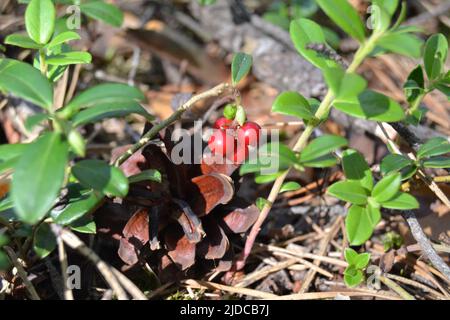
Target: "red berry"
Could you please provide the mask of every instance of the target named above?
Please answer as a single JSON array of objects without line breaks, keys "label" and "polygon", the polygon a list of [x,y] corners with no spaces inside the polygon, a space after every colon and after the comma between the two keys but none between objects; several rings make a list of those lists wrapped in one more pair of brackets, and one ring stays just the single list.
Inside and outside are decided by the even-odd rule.
[{"label": "red berry", "polygon": [[217,129],[225,129],[230,128],[233,122],[233,120],[225,118],[226,117],[222,117],[218,119],[217,119],[214,125],[214,128]]},{"label": "red berry", "polygon": [[245,162],[245,161],[248,157],[249,151],[248,146],[243,145],[238,143],[236,143],[235,146],[235,148],[233,156],[233,162],[236,164],[241,164]]},{"label": "red berry", "polygon": [[246,122],[242,127],[237,130],[238,143],[246,145],[247,146],[257,147],[259,142],[260,132],[261,128],[257,123],[253,122]]},{"label": "red berry", "polygon": [[227,134],[226,130],[219,130],[215,129],[213,134],[210,138],[208,142],[208,145],[212,153],[219,155],[225,156],[229,153],[233,151],[234,143],[234,137],[231,135]]}]

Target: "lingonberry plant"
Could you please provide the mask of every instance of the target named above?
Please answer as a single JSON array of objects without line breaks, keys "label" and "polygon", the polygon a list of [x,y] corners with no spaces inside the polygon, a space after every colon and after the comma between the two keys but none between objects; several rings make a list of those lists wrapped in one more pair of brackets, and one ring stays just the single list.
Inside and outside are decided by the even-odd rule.
[{"label": "lingonberry plant", "polygon": [[[367,81],[355,72],[366,57],[392,52],[416,58],[422,57],[422,41],[414,34],[420,32],[419,28],[401,25],[405,16],[406,4],[402,4],[396,21],[392,23],[400,1],[372,0],[373,6],[369,36],[359,15],[347,0],[327,1],[318,0],[317,3],[333,22],[360,44],[349,67],[342,65],[342,59],[336,59],[336,54],[327,41],[323,28],[313,21],[303,18],[290,22],[290,34],[295,47],[303,57],[322,71],[329,89],[322,102],[305,98],[299,92],[284,92],[279,95],[273,105],[274,112],[297,117],[304,121],[305,129],[293,148],[281,145],[278,153],[261,154],[259,158],[276,157],[282,159],[278,174],[260,175],[263,164],[245,163],[240,169],[241,174],[256,173],[256,182],[263,183],[275,181],[268,198],[257,200],[262,212],[247,239],[245,249],[236,267],[242,268],[260,228],[278,195],[286,188],[284,181],[291,169],[302,170],[306,167],[328,167],[341,163],[347,180],[333,184],[328,190],[329,194],[350,204],[346,219],[346,230],[350,245],[361,245],[371,237],[374,229],[381,219],[381,209],[407,210],[418,209],[419,203],[413,196],[401,190],[401,180],[410,178],[421,168],[449,168],[449,158],[441,156],[450,151],[450,145],[445,138],[435,138],[420,146],[415,157],[396,154],[388,155],[381,164],[381,176],[373,174],[364,158],[358,151],[350,149],[337,153],[338,150],[347,146],[346,139],[338,136],[324,135],[309,141],[315,129],[328,118],[332,107],[353,117],[384,123],[389,122],[403,125],[419,123],[423,112],[420,104],[426,94],[437,88],[449,97],[449,73],[444,71],[444,64],[447,58],[448,44],[445,37],[439,34],[429,38],[423,51],[424,64],[428,80],[424,81],[423,68],[419,66],[412,71],[405,85],[405,92],[409,107],[404,109],[400,104],[389,97],[367,88]],[[362,269],[369,263],[368,254],[358,255],[354,250],[347,249],[345,255],[349,265],[344,274],[346,285],[355,286],[363,281]],[[448,199],[441,193],[436,193],[447,205]],[[374,175],[380,180],[375,183]]]}]

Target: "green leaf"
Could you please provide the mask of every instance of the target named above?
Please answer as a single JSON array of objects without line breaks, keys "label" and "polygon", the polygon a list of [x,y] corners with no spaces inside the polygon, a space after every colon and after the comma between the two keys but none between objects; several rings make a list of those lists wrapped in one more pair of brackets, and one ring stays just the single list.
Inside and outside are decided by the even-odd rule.
[{"label": "green leaf", "polygon": [[423,42],[421,39],[416,36],[409,33],[400,32],[388,32],[378,40],[377,45],[382,48],[391,52],[414,58],[420,58]]},{"label": "green leaf", "polygon": [[346,248],[344,252],[344,256],[346,261],[350,266],[354,266],[356,264],[358,256],[358,253],[354,250],[351,248]]},{"label": "green leaf", "polygon": [[381,216],[380,205],[377,203],[373,203],[373,200],[369,199],[369,202],[366,208],[365,209],[367,212],[368,218],[371,223],[371,224],[374,229],[381,220]]},{"label": "green leaf", "polygon": [[255,183],[259,184],[263,184],[275,181],[281,174],[282,173],[278,172],[277,173],[265,175],[257,175],[256,173],[255,179]]},{"label": "green leaf", "polygon": [[447,58],[448,50],[448,43],[446,37],[442,34],[435,34],[428,39],[425,46],[424,55],[424,63],[426,72],[430,80],[433,80],[437,78],[443,73],[445,64]]},{"label": "green leaf", "polygon": [[372,0],[372,3],[373,5],[377,5],[382,8],[391,16],[394,14],[398,6],[399,2],[399,0]]},{"label": "green leaf", "polygon": [[247,118],[245,110],[241,105],[237,107],[236,112],[235,119],[237,123],[241,126],[245,123]]},{"label": "green leaf", "polygon": [[161,174],[158,170],[150,169],[149,170],[145,170],[135,175],[129,177],[128,179],[130,184],[133,183],[144,181],[149,181],[161,183],[162,182],[162,178]]},{"label": "green leaf", "polygon": [[335,96],[337,95],[342,81],[345,76],[345,72],[342,67],[331,67],[333,68],[328,68],[324,70],[323,71],[323,75],[325,79],[325,81],[327,85]]},{"label": "green leaf", "polygon": [[50,49],[54,47],[70,41],[82,39],[78,33],[71,31],[65,31],[67,32],[63,32],[54,37],[46,47]]},{"label": "green leaf", "polygon": [[324,135],[313,140],[304,148],[300,155],[300,162],[302,163],[310,161],[326,155],[342,147],[347,145],[348,143],[346,139],[340,136],[330,135]]},{"label": "green leaf", "polygon": [[403,109],[397,102],[382,94],[367,89],[356,98],[350,99],[335,99],[334,105],[337,109],[354,117],[383,122],[396,122],[404,119],[405,115]]},{"label": "green leaf", "polygon": [[44,217],[50,210],[58,196],[64,181],[65,174],[68,158],[68,145],[60,133],[52,132],[43,135],[37,140],[28,146],[20,158],[15,168],[11,186],[11,196],[13,200],[17,214],[23,221],[30,224],[34,224]]},{"label": "green leaf", "polygon": [[126,102],[116,102],[105,104],[98,105],[81,111],[75,115],[72,119],[74,126],[79,126],[100,121],[107,118],[122,117],[133,113],[142,115],[148,119],[154,119],[147,112],[139,103],[132,101],[128,101]]},{"label": "green leaf", "polygon": [[331,1],[327,0],[316,0],[317,3],[321,8],[330,18],[334,22],[342,29],[348,34],[360,42],[363,42],[365,38],[365,34],[364,25],[358,13],[347,0],[335,0]]},{"label": "green leaf", "polygon": [[422,68],[419,64],[409,75],[407,80],[403,87],[407,98],[408,102],[412,102],[416,100],[419,96],[419,95],[423,93],[425,89],[425,84],[423,70]]},{"label": "green leaf", "polygon": [[40,258],[44,258],[48,256],[56,247],[56,239],[50,227],[47,223],[42,223],[38,228],[36,232],[34,237],[33,248],[36,253]]},{"label": "green leaf", "polygon": [[308,120],[312,119],[314,116],[311,110],[311,106],[308,102],[303,96],[296,92],[288,91],[280,94],[276,99],[273,105],[272,110],[273,112],[297,117],[301,119]]},{"label": "green leaf", "polygon": [[363,205],[367,203],[368,191],[364,188],[357,182],[353,181],[342,181],[335,183],[329,187],[327,192],[328,194],[344,201],[349,202],[355,204]]},{"label": "green leaf", "polygon": [[37,43],[26,35],[18,34],[14,34],[7,36],[4,42],[5,44],[17,46],[22,48],[31,49],[40,49],[44,46],[42,45]]},{"label": "green leaf", "polygon": [[450,101],[450,87],[449,85],[441,84],[443,83],[439,83],[435,85],[436,89],[437,89],[445,95],[446,95],[448,100]]},{"label": "green leaf", "polygon": [[88,52],[79,52],[73,51],[71,52],[65,52],[47,57],[47,60],[46,60],[49,65],[62,66],[74,64],[86,64],[91,63],[92,57]]},{"label": "green leaf", "polygon": [[2,271],[6,271],[8,269],[10,265],[10,261],[8,257],[4,251],[0,250],[0,270]]},{"label": "green leaf", "polygon": [[362,283],[364,279],[364,276],[361,270],[357,269],[355,269],[349,270],[353,267],[347,267],[345,271],[344,272],[344,281],[347,287],[351,287],[349,288],[355,287]]},{"label": "green leaf", "polygon": [[237,112],[237,106],[234,104],[227,104],[224,108],[223,114],[225,118],[226,118],[230,120],[234,120],[236,116]]},{"label": "green leaf", "polygon": [[348,101],[353,101],[365,90],[367,86],[367,82],[364,78],[357,74],[353,73],[346,73],[339,84],[339,87],[336,91],[336,96],[335,100]]},{"label": "green leaf", "polygon": [[396,154],[390,154],[383,158],[383,159],[380,165],[380,169],[382,174],[385,175],[392,173],[401,171],[402,177],[404,180],[406,177],[406,173],[410,171],[408,167],[412,167],[414,163],[411,159],[405,156]]},{"label": "green leaf", "polygon": [[96,223],[91,218],[83,217],[74,222],[70,225],[71,229],[75,231],[80,233],[91,234],[96,234]]},{"label": "green leaf", "polygon": [[264,170],[270,171],[277,170],[274,172],[270,172],[271,174],[288,169],[291,166],[298,162],[296,155],[289,147],[283,144],[279,143],[268,143],[268,144],[261,146],[258,151],[257,159],[248,159],[240,168],[240,175],[242,175],[250,173],[261,172],[265,175]]},{"label": "green leaf", "polygon": [[235,85],[239,83],[249,72],[251,68],[253,63],[253,59],[252,56],[244,53],[236,53],[233,57],[232,64],[231,69],[232,67],[232,81],[233,85]]},{"label": "green leaf", "polygon": [[74,129],[69,132],[67,139],[72,150],[75,154],[81,157],[84,157],[86,152],[86,142],[84,138],[82,136],[77,130]]},{"label": "green leaf", "polygon": [[89,88],[78,95],[67,104],[59,113],[63,118],[68,118],[82,108],[88,108],[97,105],[103,105],[118,102],[141,101],[145,100],[145,97],[141,91],[134,87],[123,84],[113,83],[109,83],[105,84],[102,84]]},{"label": "green leaf", "polygon": [[89,1],[91,2],[82,3],[80,6],[81,12],[91,18],[102,21],[106,23],[115,27],[121,27],[124,19],[124,14],[120,9],[113,5],[106,3],[102,1]]},{"label": "green leaf", "polygon": [[101,192],[106,195],[111,195],[119,197],[124,197],[127,195],[129,186],[128,184],[128,180],[119,168],[108,165],[106,162],[98,160],[84,160],[75,164],[72,168],[72,173],[80,182],[84,186]]},{"label": "green leaf", "polygon": [[14,205],[10,197],[8,196],[7,196],[2,199],[0,199],[0,212],[3,212],[12,208],[13,208]]},{"label": "green leaf", "polygon": [[1,172],[7,169],[13,168],[15,164],[18,160],[24,151],[27,147],[27,144],[3,144],[5,145],[0,145],[0,172]]},{"label": "green leaf", "polygon": [[50,109],[53,103],[53,88],[48,80],[35,68],[25,63],[14,60],[6,59],[0,59],[0,89],[4,90],[10,93],[33,103],[46,109]]},{"label": "green leaf", "polygon": [[68,187],[68,202],[66,206],[61,210],[53,210],[51,214],[54,221],[61,225],[68,225],[74,222],[89,213],[93,211],[101,202],[103,198],[102,196],[91,190],[87,190],[82,188],[80,184],[73,184]]},{"label": "green leaf", "polygon": [[331,49],[326,42],[324,33],[320,25],[309,19],[299,19],[291,22],[290,29],[290,36],[296,48],[301,55],[312,64],[322,70],[324,70],[333,67],[339,67],[339,64],[335,61],[311,49],[307,49],[308,45],[315,44],[324,44]]},{"label": "green leaf", "polygon": [[31,131],[37,126],[46,120],[49,119],[49,115],[46,113],[37,113],[32,115],[27,118],[24,125],[26,130],[30,132]]},{"label": "green leaf", "polygon": [[373,232],[373,227],[372,222],[366,209],[359,206],[354,205],[349,208],[345,223],[348,238],[351,245],[361,245],[370,238]]},{"label": "green leaf", "polygon": [[279,192],[280,193],[291,191],[293,191],[297,190],[301,188],[301,185],[299,183],[295,182],[287,182],[283,184]]},{"label": "green leaf", "polygon": [[376,184],[372,192],[372,197],[379,203],[383,203],[393,198],[399,190],[401,182],[401,177],[400,173],[395,173],[386,176]]},{"label": "green leaf", "polygon": [[56,14],[56,10],[54,5],[51,0],[32,0],[27,7],[25,14],[25,19],[26,29],[31,39],[40,44],[46,44],[51,38],[53,34],[55,26]]},{"label": "green leaf", "polygon": [[417,154],[417,158],[421,159],[433,156],[442,155],[450,152],[450,144],[445,138],[441,137],[436,137],[429,140],[424,144],[419,147]]},{"label": "green leaf", "polygon": [[372,190],[373,186],[373,177],[369,166],[364,158],[362,154],[355,150],[351,149],[345,150],[342,154],[342,164],[345,176],[348,180],[355,181],[359,182],[362,186],[368,190]]},{"label": "green leaf", "polygon": [[337,164],[339,160],[335,156],[331,154],[328,154],[323,156],[308,161],[302,162],[301,161],[301,165],[305,167],[322,168],[331,167]]},{"label": "green leaf", "polygon": [[269,204],[269,201],[268,200],[261,197],[258,197],[256,200],[256,205],[260,211],[263,209],[266,204]]},{"label": "green leaf", "polygon": [[355,267],[358,269],[362,269],[366,267],[370,261],[370,254],[368,253],[363,253],[359,254],[356,260]]},{"label": "green leaf", "polygon": [[432,157],[428,159],[424,161],[423,162],[423,166],[429,168],[450,168],[450,157]]},{"label": "green leaf", "polygon": [[419,208],[419,204],[417,200],[411,195],[407,193],[399,192],[393,198],[386,202],[382,203],[382,207],[390,209],[406,210],[411,209],[417,209]]}]

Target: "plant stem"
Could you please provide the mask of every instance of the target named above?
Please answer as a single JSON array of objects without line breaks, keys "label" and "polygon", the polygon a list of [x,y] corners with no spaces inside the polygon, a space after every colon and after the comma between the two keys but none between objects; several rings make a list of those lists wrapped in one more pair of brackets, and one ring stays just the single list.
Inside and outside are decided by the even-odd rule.
[{"label": "plant stem", "polygon": [[[285,180],[291,168],[290,168],[275,180],[265,205],[261,211],[259,216],[252,228],[246,240],[243,252],[235,263],[234,269],[238,270],[242,269],[245,265],[246,260],[250,253],[257,236],[274,203]],[[354,73],[363,61],[373,50],[375,48],[376,42],[383,33],[374,33],[366,42],[362,44],[356,53],[352,62],[346,71],[346,73]],[[315,118],[322,120],[326,120],[332,106],[335,97],[331,90],[329,90],[320,105],[315,114]],[[320,123],[316,124],[308,124],[296,143],[293,149],[294,152],[301,152],[306,145],[315,128]]]},{"label": "plant stem", "polygon": [[162,121],[158,124],[153,126],[141,139],[115,161],[115,166],[120,166],[135,153],[144,146],[151,140],[162,130],[178,120],[184,112],[191,108],[195,104],[199,101],[203,100],[207,98],[215,97],[220,95],[227,89],[231,86],[227,83],[222,83],[213,88],[209,90],[199,94],[192,97],[175,111],[170,117]]},{"label": "plant stem", "polygon": [[47,78],[48,64],[47,66],[46,59],[46,55],[44,50],[42,48],[40,51],[39,49],[40,65],[40,70],[43,75]]}]

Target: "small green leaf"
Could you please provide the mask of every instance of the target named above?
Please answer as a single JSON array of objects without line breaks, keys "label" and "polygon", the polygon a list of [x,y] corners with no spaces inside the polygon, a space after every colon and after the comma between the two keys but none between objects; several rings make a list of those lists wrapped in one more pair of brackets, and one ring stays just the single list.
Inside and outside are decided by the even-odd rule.
[{"label": "small green leaf", "polygon": [[264,175],[259,175],[255,174],[255,182],[258,184],[263,184],[275,181],[280,175],[280,174],[278,171],[277,173]]},{"label": "small green leaf", "polygon": [[404,89],[408,102],[412,102],[416,100],[420,94],[422,94],[425,88],[425,84],[423,70],[422,68],[419,64],[409,75],[407,81],[404,85]]},{"label": "small green leaf", "polygon": [[316,0],[317,3],[321,8],[327,15],[334,22],[342,29],[348,34],[360,42],[363,42],[365,38],[365,34],[364,25],[358,13],[347,0],[335,0],[331,1],[327,0]]},{"label": "small green leaf", "polygon": [[367,266],[370,261],[370,254],[368,253],[363,253],[359,254],[356,260],[355,267],[358,269],[363,269]]},{"label": "small green leaf", "polygon": [[435,84],[436,88],[437,89],[445,95],[446,95],[448,100],[450,101],[450,86],[440,83]]},{"label": "small green leaf", "polygon": [[17,163],[13,177],[11,187],[11,194],[17,215],[25,222],[32,224],[36,223],[48,213],[53,205],[58,196],[60,190],[63,185],[68,158],[68,144],[59,133],[51,132],[53,133],[46,133],[33,143],[29,144]]},{"label": "small green leaf", "polygon": [[385,10],[391,16],[393,16],[398,6],[399,2],[399,0],[372,0],[372,3],[373,5],[377,5]]},{"label": "small green leaf", "polygon": [[372,222],[370,218],[366,209],[359,206],[354,205],[349,208],[345,223],[348,238],[351,245],[361,245],[370,238],[373,232],[373,227]]},{"label": "small green leaf", "polygon": [[299,183],[295,182],[287,182],[283,184],[279,192],[280,193],[291,191],[293,191],[297,190],[301,188],[301,185]]},{"label": "small green leaf", "polygon": [[27,147],[27,144],[3,144],[5,145],[0,145],[0,172],[1,172],[5,170],[13,168],[15,164],[18,160],[24,151]]},{"label": "small green leaf", "polygon": [[128,179],[130,184],[133,183],[144,181],[149,181],[161,183],[162,182],[162,178],[161,174],[158,170],[148,169],[150,170],[145,170],[135,175],[129,177]]},{"label": "small green leaf", "polygon": [[68,118],[79,110],[85,108],[87,108],[98,105],[104,105],[116,102],[142,101],[146,99],[141,91],[134,87],[123,84],[113,83],[106,83],[108,84],[103,84],[92,87],[82,92],[69,102],[59,113],[63,118]]},{"label": "small green leaf", "polygon": [[382,207],[390,209],[406,210],[411,209],[415,209],[419,208],[419,204],[417,200],[411,195],[407,193],[399,192],[398,191],[397,195],[390,199],[389,201],[382,203]]},{"label": "small green leaf", "polygon": [[46,120],[49,119],[49,115],[46,113],[36,113],[36,114],[29,116],[26,120],[24,125],[26,130],[30,132],[31,131],[37,126]]},{"label": "small green leaf", "polygon": [[365,209],[367,212],[368,217],[370,222],[371,222],[372,227],[375,228],[381,220],[381,216],[380,205],[377,203],[373,203],[373,200],[369,199],[369,202],[366,208]]},{"label": "small green leaf", "polygon": [[296,92],[282,92],[276,99],[273,105],[272,110],[273,112],[288,115],[297,117],[301,119],[310,120],[314,116],[311,110],[311,106],[308,102],[303,96]]},{"label": "small green leaf", "polygon": [[391,52],[414,58],[420,58],[423,42],[421,39],[414,35],[409,33],[399,32],[389,32],[380,38],[377,43],[380,47]]},{"label": "small green leaf", "polygon": [[364,158],[362,154],[357,151],[352,149],[347,149],[342,154],[342,164],[345,176],[348,180],[355,181],[359,182],[362,186],[368,190],[372,190],[373,186],[373,177],[369,166]]},{"label": "small green leaf", "polygon": [[352,101],[358,98],[359,95],[365,90],[367,86],[367,82],[364,78],[357,74],[353,73],[346,73],[339,84],[339,88],[336,93],[336,97],[335,100],[346,101]]},{"label": "small green leaf", "polygon": [[235,119],[237,123],[241,126],[245,123],[247,118],[245,110],[242,106],[238,106],[236,112]]},{"label": "small green leaf", "polygon": [[347,145],[347,140],[341,136],[329,135],[325,135],[317,138],[311,141],[303,150],[300,155],[300,162],[302,163],[311,161],[318,158],[326,155],[342,147]]},{"label": "small green leaf", "polygon": [[444,65],[447,58],[448,50],[448,42],[446,38],[443,34],[435,34],[428,39],[425,46],[424,57],[424,63],[426,72],[430,80],[433,80],[439,77],[443,72]]},{"label": "small green leaf", "polygon": [[377,121],[390,122],[395,122],[404,119],[405,115],[403,109],[397,102],[382,94],[367,89],[356,98],[350,99],[335,99],[334,105],[337,109],[354,117]]},{"label": "small green leaf", "polygon": [[409,158],[405,156],[397,154],[390,154],[383,158],[380,167],[381,172],[383,175],[387,175],[394,172],[397,172],[413,164],[413,161]]},{"label": "small green leaf", "polygon": [[55,26],[56,14],[56,10],[54,5],[51,0],[32,0],[27,7],[25,14],[25,19],[26,29],[31,39],[40,44],[46,44],[51,38],[53,34]]},{"label": "small green leaf", "polygon": [[86,148],[86,142],[80,133],[74,129],[70,131],[67,138],[70,145],[72,149],[78,156],[83,157],[85,156]]},{"label": "small green leaf", "polygon": [[312,64],[322,70],[324,70],[333,67],[339,67],[339,64],[335,61],[311,49],[307,49],[308,45],[317,44],[324,44],[330,48],[326,42],[325,35],[321,27],[315,22],[311,20],[302,18],[291,22],[290,27],[290,36],[296,48],[301,55]]},{"label": "small green leaf", "polygon": [[82,217],[70,225],[71,229],[75,231],[80,233],[91,234],[96,234],[96,223],[91,218],[83,217]]},{"label": "small green leaf", "polygon": [[6,59],[0,59],[0,89],[4,90],[10,93],[33,103],[46,109],[50,109],[53,103],[53,88],[48,80],[36,69],[28,64],[14,60]]},{"label": "small green leaf", "polygon": [[354,287],[358,286],[359,284],[363,282],[364,278],[362,271],[353,267],[347,267],[345,271],[344,272],[344,281],[346,285],[347,286],[351,288]]},{"label": "small green leaf", "polygon": [[78,33],[71,31],[65,31],[67,32],[63,32],[54,37],[46,47],[50,49],[54,47],[70,41],[82,39]]},{"label": "small green leaf", "polygon": [[49,65],[60,66],[70,65],[75,64],[87,64],[91,63],[92,57],[88,52],[79,52],[74,51],[70,52],[65,52],[47,57],[47,60],[46,60]]},{"label": "small green leaf", "polygon": [[372,196],[378,203],[382,203],[387,201],[393,198],[397,193],[400,187],[401,181],[401,177],[400,173],[395,173],[386,176],[376,184],[372,192]]},{"label": "small green leaf", "polygon": [[417,153],[417,158],[421,159],[433,156],[442,155],[450,152],[450,144],[445,138],[441,137],[436,137],[429,140],[424,144],[420,146]]},{"label": "small green leaf", "polygon": [[268,200],[261,197],[258,197],[256,200],[256,205],[261,212],[262,210],[266,204],[270,203],[269,202]]},{"label": "small green leaf", "polygon": [[320,168],[332,167],[338,163],[338,158],[331,154],[328,154],[323,156],[316,158],[312,160],[301,162],[301,165],[305,167]]},{"label": "small green leaf", "polygon": [[223,113],[224,117],[230,120],[234,120],[236,116],[237,112],[237,106],[234,104],[227,104],[224,109]]},{"label": "small green leaf", "polygon": [[33,39],[32,39],[25,35],[17,34],[14,34],[7,36],[4,42],[5,44],[17,46],[22,48],[31,49],[41,49],[44,45],[36,43]]},{"label": "small green leaf", "polygon": [[240,168],[240,175],[242,175],[250,173],[261,172],[265,175],[264,170],[279,172],[287,169],[298,162],[296,154],[287,146],[283,144],[279,143],[270,143],[260,146],[258,152],[257,159],[250,159],[245,162]]},{"label": "small green leaf", "polygon": [[335,183],[329,187],[327,193],[341,200],[355,204],[363,205],[367,203],[368,191],[364,188],[357,182],[353,181],[342,181]]},{"label": "small green leaf", "polygon": [[102,21],[106,23],[115,27],[121,27],[124,19],[124,14],[120,9],[115,6],[104,2],[99,0],[96,0],[84,3],[81,3],[80,8],[83,14],[84,14],[91,18]]},{"label": "small green leaf", "polygon": [[48,256],[56,247],[56,240],[55,236],[51,230],[50,226],[46,223],[42,223],[38,228],[35,234],[34,239],[33,247],[35,252],[40,258],[44,258]]},{"label": "small green leaf", "polygon": [[75,164],[72,169],[73,174],[80,182],[84,186],[101,192],[106,195],[111,195],[119,197],[124,197],[127,195],[129,186],[128,184],[128,180],[120,169],[109,165],[106,162],[98,160],[84,160]]},{"label": "small green leaf", "polygon": [[107,118],[122,117],[133,113],[142,115],[143,116],[150,120],[154,118],[147,113],[147,112],[139,103],[132,101],[128,101],[126,102],[117,102],[105,104],[98,105],[94,107],[88,108],[77,113],[72,119],[74,126],[80,126],[85,125],[89,123],[93,123]]},{"label": "small green leaf", "polygon": [[232,64],[231,69],[232,67],[232,81],[233,85],[237,85],[249,72],[251,68],[253,63],[253,59],[252,56],[244,53],[236,53],[233,57]]},{"label": "small green leaf", "polygon": [[351,248],[346,248],[344,252],[344,255],[345,259],[350,266],[354,266],[356,264],[358,256],[358,253],[354,250]]},{"label": "small green leaf", "polygon": [[427,158],[424,162],[423,160],[423,166],[429,168],[450,168],[450,157],[432,157],[428,159]]}]

